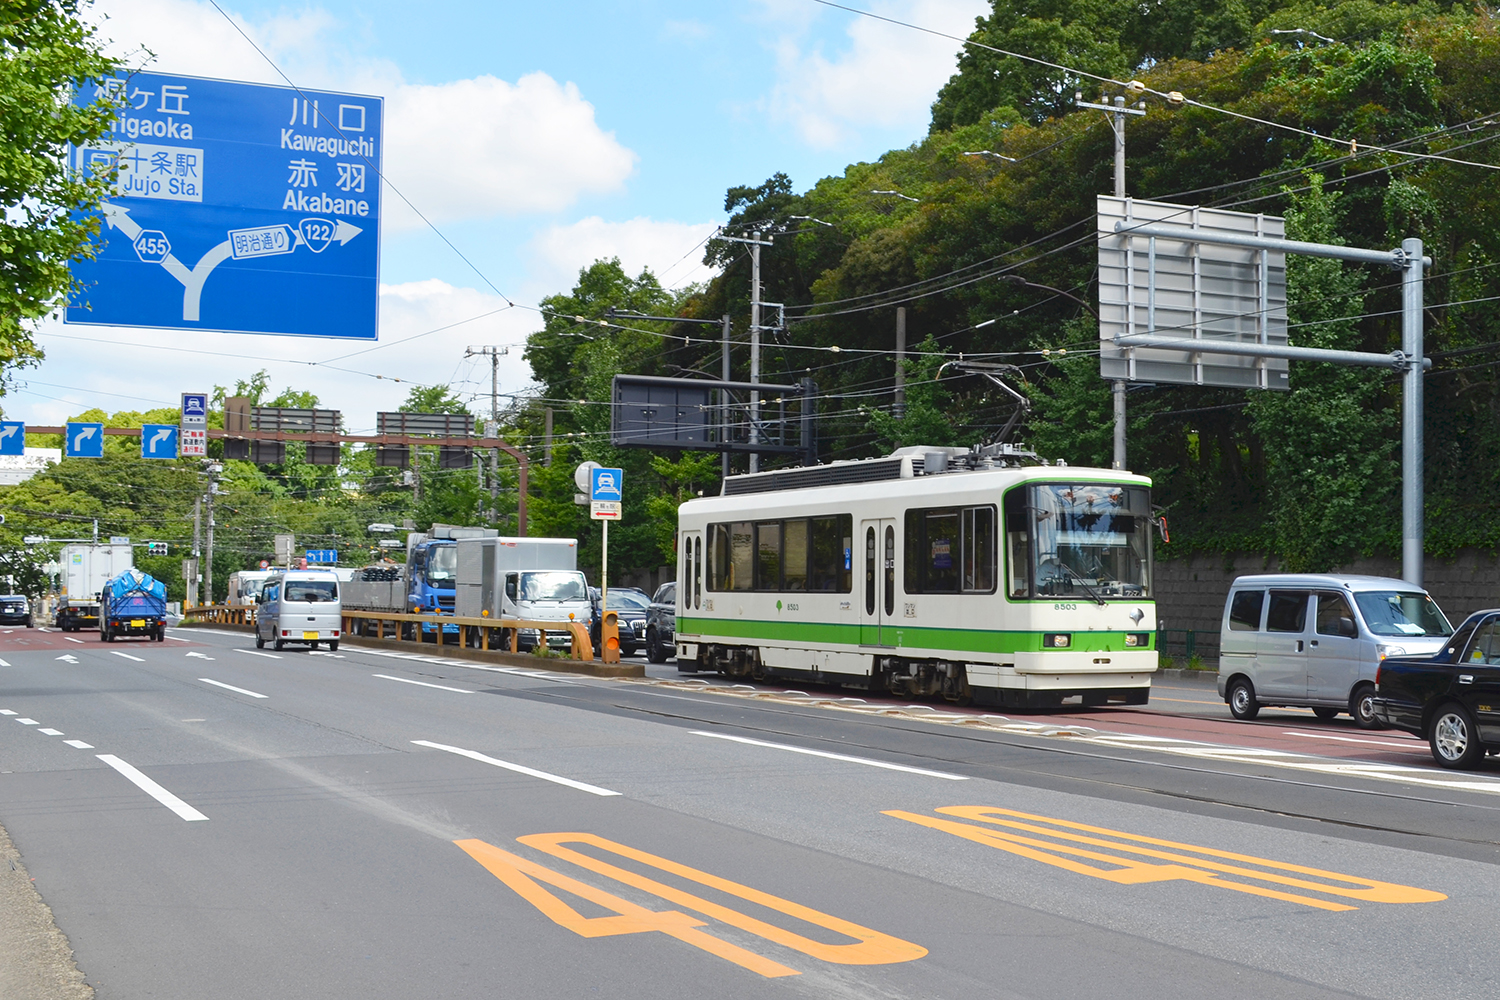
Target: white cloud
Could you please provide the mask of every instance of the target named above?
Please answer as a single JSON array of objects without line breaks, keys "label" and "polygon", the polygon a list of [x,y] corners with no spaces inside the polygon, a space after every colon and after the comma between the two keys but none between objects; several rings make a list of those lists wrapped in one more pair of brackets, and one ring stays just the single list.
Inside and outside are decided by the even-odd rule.
[{"label": "white cloud", "polygon": [[705,280],[711,273],[701,265],[702,253],[701,244],[717,227],[712,223],[682,223],[638,217],[624,222],[607,222],[596,215],[569,225],[551,227],[538,234],[532,242],[533,256],[527,285],[545,290],[540,294],[550,294],[572,288],[580,270],[603,258],[618,257],[627,273],[633,276],[648,267],[666,287],[679,287],[690,282]]},{"label": "white cloud", "polygon": [[[263,51],[299,86],[366,93],[386,97],[385,172],[388,179],[430,220],[437,223],[562,210],[583,196],[619,191],[633,171],[638,157],[595,121],[594,109],[572,83],[560,83],[544,73],[527,74],[513,84],[488,75],[433,85],[408,84],[394,63],[363,57],[339,42],[340,25],[330,13],[315,7],[254,22],[233,14],[235,25],[207,3],[196,0],[103,0],[101,36],[114,40],[113,51],[140,66],[142,45],[157,56],[146,68],[166,72],[278,84],[286,83],[257,50]],[[419,218],[387,188],[383,228],[392,234],[424,225]]]},{"label": "white cloud", "polygon": [[[768,101],[772,115],[791,123],[809,144],[828,149],[848,141],[861,129],[871,125],[920,131],[927,123],[930,106],[938,90],[954,72],[961,42],[866,17],[853,16],[847,30],[849,48],[830,57],[819,46],[807,47],[800,31],[782,34],[775,43],[778,79]],[[873,12],[964,39],[972,32],[975,18],[990,13],[988,0],[888,0],[868,5]],[[785,0],[760,0],[769,11],[778,12]]]}]

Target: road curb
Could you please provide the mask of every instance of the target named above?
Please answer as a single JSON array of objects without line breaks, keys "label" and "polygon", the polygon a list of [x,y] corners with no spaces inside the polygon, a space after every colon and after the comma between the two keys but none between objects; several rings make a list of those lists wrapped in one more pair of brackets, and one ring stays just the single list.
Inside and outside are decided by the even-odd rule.
[{"label": "road curb", "polygon": [[1205,684],[1217,684],[1217,670],[1197,670],[1181,668],[1158,669],[1156,675],[1164,679]]},{"label": "road curb", "polygon": [[[419,655],[462,659],[501,665],[609,678],[645,678],[645,665],[633,663],[605,664],[597,660],[593,661],[539,657],[534,655],[472,649],[464,646],[386,639],[351,635],[341,640],[341,645],[353,648],[370,648],[391,650]],[[176,627],[212,629],[253,634],[253,626],[196,622],[190,625],[185,622]]]},{"label": "road curb", "polygon": [[0,826],[0,981],[4,986],[6,996],[25,997],[29,1000],[92,1000],[96,995],[78,968],[69,941],[57,926],[52,911],[39,894],[7,832]]}]

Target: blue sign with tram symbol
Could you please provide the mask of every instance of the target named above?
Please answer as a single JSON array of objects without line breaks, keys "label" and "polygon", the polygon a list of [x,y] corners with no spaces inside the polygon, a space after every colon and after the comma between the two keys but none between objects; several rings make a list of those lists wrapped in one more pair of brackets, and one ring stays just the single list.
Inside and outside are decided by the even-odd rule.
[{"label": "blue sign with tram symbol", "polygon": [[0,455],[13,456],[23,456],[25,449],[25,424],[21,421],[0,421]]},{"label": "blue sign with tram symbol", "polygon": [[64,457],[77,458],[103,458],[103,424],[96,422],[70,422],[65,425]]},{"label": "blue sign with tram symbol", "polygon": [[79,90],[79,104],[103,95],[121,106],[112,131],[102,142],[71,150],[75,170],[114,173],[113,192],[102,207],[101,250],[96,259],[73,262],[71,271],[80,285],[63,316],[66,323],[312,336],[364,340],[377,339],[380,184],[383,108],[381,98],[138,71]]},{"label": "blue sign with tram symbol", "polygon": [[145,424],[142,428],[141,443],[142,459],[176,459],[178,455],[178,427],[174,425]]}]

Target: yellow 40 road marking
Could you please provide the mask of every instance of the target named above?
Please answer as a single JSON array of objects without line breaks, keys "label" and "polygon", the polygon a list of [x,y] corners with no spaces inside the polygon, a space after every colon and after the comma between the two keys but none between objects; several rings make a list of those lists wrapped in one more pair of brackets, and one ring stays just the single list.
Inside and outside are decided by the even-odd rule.
[{"label": "yellow 40 road marking", "polygon": [[937,808],[938,813],[989,825],[983,826],[900,811],[887,811],[883,814],[925,826],[1067,870],[1127,885],[1180,880],[1287,901],[1331,911],[1353,910],[1358,907],[1288,890],[1296,889],[1374,903],[1413,903],[1441,901],[1448,897],[1433,891],[1129,833],[1000,808],[967,806]]},{"label": "yellow 40 road marking", "polygon": [[[591,834],[555,833],[519,837],[520,843],[774,943],[827,962],[849,965],[889,964],[914,960],[928,954],[925,948],[763,892]],[[662,933],[766,977],[800,975],[796,970],[700,930],[707,922],[678,910],[653,911],[477,839],[455,840],[456,844],[555,923],[587,938],[651,932]],[[625,858],[853,939],[853,943],[827,945],[574,850],[564,844],[582,844]],[[584,917],[539,882],[561,890],[619,914],[606,917]]]}]

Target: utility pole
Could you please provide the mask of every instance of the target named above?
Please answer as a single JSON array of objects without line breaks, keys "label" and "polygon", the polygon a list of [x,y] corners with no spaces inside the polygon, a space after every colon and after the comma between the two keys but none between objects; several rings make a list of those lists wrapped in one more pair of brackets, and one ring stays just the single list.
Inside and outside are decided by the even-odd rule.
[{"label": "utility pole", "polygon": [[[1114,197],[1126,198],[1125,175],[1125,127],[1126,115],[1145,115],[1144,108],[1126,108],[1125,96],[1115,96],[1112,105],[1083,102],[1079,93],[1075,95],[1075,106],[1100,110],[1109,114],[1114,135]],[[1127,415],[1126,410],[1126,380],[1120,379],[1112,382],[1114,422],[1114,433],[1112,469],[1124,471],[1127,465],[1126,440]]]},{"label": "utility pole", "polygon": [[546,407],[544,421],[544,465],[550,467],[553,455],[553,439],[554,433],[553,428],[554,412],[552,407]]},{"label": "utility pole", "polygon": [[[731,379],[731,316],[727,313],[722,316],[722,352],[721,363],[722,381],[728,383]],[[720,442],[721,446],[727,443],[729,431],[729,399],[727,390],[720,390]],[[721,477],[727,479],[730,473],[730,453],[726,450],[721,453]]]},{"label": "utility pole", "polygon": [[[750,332],[751,336],[750,383],[755,384],[759,382],[760,371],[761,295],[760,266],[760,247],[773,245],[771,239],[762,239],[763,232],[755,230],[749,238],[722,236],[716,237],[731,242],[739,242],[750,246],[752,259]],[[749,417],[749,441],[752,446],[759,442],[759,393],[751,391]],[[749,454],[749,472],[759,472],[759,454],[753,451]]]},{"label": "utility pole", "polygon": [[[508,345],[489,345],[487,346],[470,346],[466,348],[465,357],[477,355],[490,357],[492,373],[490,425],[486,429],[486,437],[497,437],[499,424],[498,413],[498,361],[500,356],[508,354]],[[490,477],[491,513],[498,521],[498,449],[491,448],[490,453]],[[550,464],[550,432],[551,410],[547,410],[549,450],[546,464]],[[420,470],[418,470],[415,500],[420,500]]]},{"label": "utility pole", "polygon": [[192,551],[192,560],[193,570],[187,581],[187,598],[189,606],[198,606],[198,573],[197,569],[201,555],[201,518],[202,498],[195,499],[194,510],[194,527]]},{"label": "utility pole", "polygon": [[210,461],[207,465],[208,476],[206,548],[204,563],[204,581],[206,588],[206,604],[213,605],[214,599],[213,563],[214,551],[214,531],[215,525],[214,500],[217,489],[217,474],[222,471],[222,465]]},{"label": "utility pole", "polygon": [[895,386],[892,414],[896,420],[904,419],[905,407],[905,378],[904,365],[906,350],[906,308],[902,305],[896,309],[896,347]]}]

